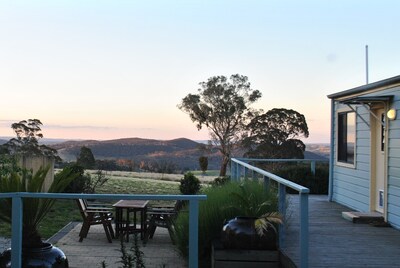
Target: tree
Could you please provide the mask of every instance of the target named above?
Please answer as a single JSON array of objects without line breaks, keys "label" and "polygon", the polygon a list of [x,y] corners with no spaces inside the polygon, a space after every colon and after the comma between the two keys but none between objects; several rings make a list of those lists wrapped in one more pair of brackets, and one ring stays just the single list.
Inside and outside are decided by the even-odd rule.
[{"label": "tree", "polygon": [[198,94],[188,94],[177,107],[190,115],[191,120],[196,123],[196,125],[199,131],[204,126],[208,128],[211,141],[218,147],[222,157],[220,172],[220,176],[225,176],[227,167],[233,147],[238,144],[245,129],[246,124],[256,111],[248,107],[262,96],[258,90],[252,90],[246,76],[235,74],[228,79],[224,76],[215,76],[208,79],[208,81],[199,83],[201,87]]},{"label": "tree", "polygon": [[244,155],[248,157],[268,158],[272,159],[277,158],[304,158],[305,144],[298,138],[303,137],[307,138],[309,134],[305,116],[293,110],[280,108],[282,109],[275,108],[263,114],[255,116],[247,126],[249,134],[242,142],[249,151]]},{"label": "tree", "polygon": [[95,168],[96,162],[92,152],[91,149],[85,146],[82,146],[79,154],[77,158],[77,165],[79,165],[86,169],[91,169]]},{"label": "tree", "polygon": [[56,161],[61,161],[61,159],[58,155],[57,150],[56,150],[45,145],[39,145],[39,139],[43,138],[43,134],[41,132],[41,128],[42,124],[40,120],[36,119],[30,119],[26,120],[23,120],[17,123],[13,123],[11,127],[17,135],[17,138],[12,138],[6,143],[2,145],[0,150],[1,152],[13,155],[17,154],[26,155],[38,155],[43,156],[54,157]]},{"label": "tree", "polygon": [[205,174],[208,168],[208,157],[204,156],[200,156],[199,159],[199,163],[201,171],[202,169],[203,174]]}]

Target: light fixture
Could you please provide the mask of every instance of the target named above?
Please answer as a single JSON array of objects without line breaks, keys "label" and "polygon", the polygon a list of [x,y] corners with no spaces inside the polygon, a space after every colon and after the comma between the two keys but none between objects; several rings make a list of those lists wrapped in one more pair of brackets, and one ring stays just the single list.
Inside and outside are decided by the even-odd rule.
[{"label": "light fixture", "polygon": [[387,115],[388,119],[393,120],[396,118],[396,110],[392,108],[387,112]]}]

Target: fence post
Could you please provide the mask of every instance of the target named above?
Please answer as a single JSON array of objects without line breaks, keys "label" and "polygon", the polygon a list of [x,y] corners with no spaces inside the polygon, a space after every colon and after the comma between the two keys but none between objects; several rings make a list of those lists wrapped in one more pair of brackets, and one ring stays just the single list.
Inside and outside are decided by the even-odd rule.
[{"label": "fence post", "polygon": [[189,203],[189,268],[198,268],[198,230],[199,204],[199,200],[190,200]]},{"label": "fence post", "polygon": [[[280,216],[281,214],[284,218],[286,214],[286,186],[282,184],[279,184],[278,193],[278,205]],[[279,247],[282,248],[285,246],[285,235],[284,226],[281,225],[279,228]]]},{"label": "fence post", "polygon": [[22,267],[22,236],[23,226],[22,222],[23,212],[23,208],[22,197],[16,195],[12,197],[12,231],[11,248],[12,248],[11,255],[11,262],[12,268],[18,268]]},{"label": "fence post", "polygon": [[299,236],[300,242],[300,267],[303,268],[307,268],[308,266],[308,262],[309,240],[309,229],[308,200],[309,194],[307,193],[299,193],[300,203],[300,238]]}]

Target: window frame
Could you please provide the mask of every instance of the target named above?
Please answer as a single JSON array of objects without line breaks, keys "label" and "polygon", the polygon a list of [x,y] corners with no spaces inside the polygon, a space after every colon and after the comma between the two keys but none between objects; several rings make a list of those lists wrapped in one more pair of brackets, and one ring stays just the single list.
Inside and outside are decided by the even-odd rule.
[{"label": "window frame", "polygon": [[[335,155],[336,163],[339,166],[347,167],[351,168],[355,168],[356,164],[356,148],[357,140],[356,135],[357,131],[356,126],[357,128],[357,112],[353,110],[349,109],[341,109],[336,112],[336,143],[335,147],[336,151]],[[347,160],[348,152],[348,142],[347,138],[349,133],[348,131],[349,127],[348,120],[348,114],[354,114],[354,140],[353,157],[352,162]],[[343,139],[344,133],[342,130],[344,128],[346,132],[346,142],[340,141]],[[343,125],[344,120],[340,118],[345,115],[346,121],[346,125]],[[343,126],[341,128],[341,123]]]}]

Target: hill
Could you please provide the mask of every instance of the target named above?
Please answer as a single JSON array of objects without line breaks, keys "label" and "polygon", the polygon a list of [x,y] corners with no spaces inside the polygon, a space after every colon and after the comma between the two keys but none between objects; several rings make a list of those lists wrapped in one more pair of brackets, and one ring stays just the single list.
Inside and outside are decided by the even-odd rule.
[{"label": "hill", "polygon": [[[189,169],[193,170],[198,169],[198,158],[204,154],[200,148],[200,143],[184,138],[169,140],[159,140],[136,138],[126,138],[122,139],[101,141],[94,140],[76,141],[68,141],[50,146],[57,149],[61,158],[65,161],[75,161],[81,147],[85,146],[91,149],[95,158],[100,160],[109,159],[127,159],[135,161],[155,161],[159,163],[171,163],[176,165],[183,170]],[[215,152],[209,156],[209,169],[218,169],[219,158],[217,153]]]},{"label": "hill", "polygon": [[[199,148],[203,143],[184,138],[180,138],[171,140],[160,140],[137,138],[125,138],[121,139],[109,140],[102,141],[94,140],[66,141],[61,143],[49,145],[58,150],[60,157],[65,161],[75,161],[83,145],[91,149],[96,159],[101,160],[110,159],[114,160],[123,159],[132,160],[138,162],[142,161],[173,164],[177,166],[180,170],[195,170],[199,169],[198,158],[205,153]],[[329,144],[306,144],[305,159],[329,159]],[[220,158],[219,154],[216,150],[208,155],[209,159],[209,169],[219,169],[220,165]],[[234,154],[238,156],[242,154],[238,152]]]}]

